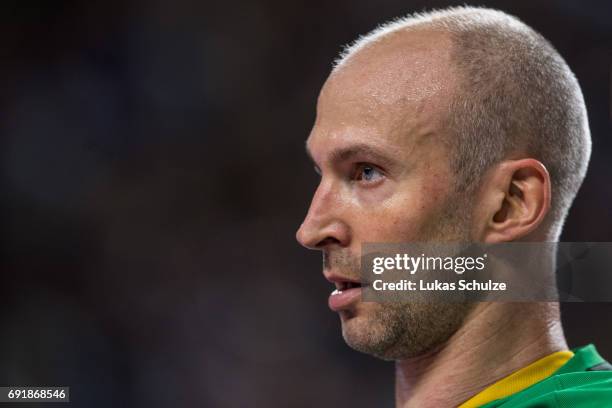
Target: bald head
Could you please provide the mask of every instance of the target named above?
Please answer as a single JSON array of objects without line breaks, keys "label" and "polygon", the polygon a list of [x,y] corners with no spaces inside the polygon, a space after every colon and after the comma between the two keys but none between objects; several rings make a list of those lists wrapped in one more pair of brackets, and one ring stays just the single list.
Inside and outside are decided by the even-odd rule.
[{"label": "bald head", "polygon": [[[552,190],[551,210],[547,217],[548,240],[558,239],[564,219],[585,175],[591,151],[591,143],[587,116],[581,91],[575,77],[561,56],[543,37],[514,17],[495,10],[467,7],[460,7],[409,16],[390,22],[361,37],[344,51],[336,62],[331,78],[361,69],[361,80],[371,79],[374,86],[383,85],[389,92],[377,95],[400,105],[406,100],[418,101],[419,112],[403,112],[407,114],[436,113],[438,142],[449,146],[448,156],[457,192],[473,192],[489,168],[507,158],[533,158],[543,163],[550,174]],[[403,118],[394,122],[415,125],[413,118]]]},{"label": "bald head", "polygon": [[449,70],[451,59],[451,41],[447,33],[425,29],[413,30],[409,35],[402,33],[391,33],[374,46],[364,47],[338,68],[334,70],[324,85],[319,98],[317,124],[325,125],[328,120],[338,123],[350,123],[356,129],[369,129],[368,132],[390,136],[393,141],[403,145],[403,139],[409,138],[413,147],[424,137],[441,131],[439,126],[447,115],[450,98],[456,86],[455,76]]}]

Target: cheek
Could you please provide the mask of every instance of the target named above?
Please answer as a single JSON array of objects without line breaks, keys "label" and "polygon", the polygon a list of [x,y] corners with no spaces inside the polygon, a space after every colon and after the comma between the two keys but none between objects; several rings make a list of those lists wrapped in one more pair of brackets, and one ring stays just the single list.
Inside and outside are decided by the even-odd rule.
[{"label": "cheek", "polygon": [[436,181],[429,178],[420,183],[410,183],[400,186],[392,193],[385,193],[383,197],[370,197],[368,204],[357,207],[353,217],[353,230],[355,240],[359,242],[401,242],[418,240],[422,231],[427,230],[428,226],[438,218],[439,209],[443,207],[448,194],[448,190],[440,179]]},{"label": "cheek", "polygon": [[361,242],[365,241],[376,242],[393,242],[411,240],[419,232],[421,221],[426,213],[427,209],[425,201],[420,198],[418,193],[403,197],[395,196],[383,202],[381,202],[375,207],[363,208],[355,214],[353,226],[354,238]]}]

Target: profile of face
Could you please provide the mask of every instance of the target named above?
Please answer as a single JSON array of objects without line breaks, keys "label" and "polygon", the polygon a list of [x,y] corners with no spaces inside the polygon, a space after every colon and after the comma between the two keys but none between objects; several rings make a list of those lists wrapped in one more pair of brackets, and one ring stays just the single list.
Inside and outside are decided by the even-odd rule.
[{"label": "profile of face", "polygon": [[466,305],[431,302],[387,303],[362,302],[359,282],[361,245],[367,242],[388,243],[411,242],[468,242],[473,236],[469,201],[455,192],[447,149],[440,136],[444,129],[444,120],[454,83],[450,69],[450,42],[443,34],[417,31],[408,35],[398,35],[361,50],[330,75],[319,94],[316,121],[307,142],[307,150],[321,178],[306,217],[297,233],[297,240],[306,247],[324,252],[323,275],[340,290],[330,296],[329,306],[340,314],[343,337],[352,348],[386,359],[400,359],[421,355],[447,340],[461,324],[469,309]]}]

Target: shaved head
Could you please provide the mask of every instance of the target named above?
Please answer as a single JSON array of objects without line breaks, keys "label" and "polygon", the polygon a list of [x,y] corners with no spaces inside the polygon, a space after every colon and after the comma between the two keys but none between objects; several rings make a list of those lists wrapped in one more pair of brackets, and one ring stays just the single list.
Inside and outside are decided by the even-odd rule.
[{"label": "shaved head", "polygon": [[[359,124],[373,132],[374,124],[377,128],[376,132],[392,135],[394,141],[399,143],[406,138],[411,138],[411,148],[415,148],[419,143],[433,142],[432,135],[442,132],[441,118],[448,116],[451,97],[455,92],[456,80],[450,69],[452,45],[449,36],[443,32],[421,29],[412,32],[408,35],[402,33],[390,34],[374,46],[365,48],[355,54],[338,69],[334,70],[326,82],[320,94],[318,110],[317,124],[322,124],[329,118],[344,121],[355,125]],[[336,103],[341,98],[342,104]]]},{"label": "shaved head", "polygon": [[385,50],[393,44],[401,44],[400,38],[431,35],[428,47],[436,48],[441,45],[448,54],[447,67],[429,66],[431,70],[442,69],[449,77],[447,99],[438,105],[447,110],[444,137],[450,149],[449,154],[452,168],[457,177],[455,185],[457,191],[472,193],[487,170],[494,164],[506,158],[532,157],[542,162],[549,171],[552,183],[552,205],[547,220],[549,227],[548,240],[557,240],[569,208],[585,176],[591,152],[591,141],[585,104],[577,80],[564,60],[546,39],[516,18],[497,10],[469,7],[456,7],[448,9],[412,15],[389,22],[362,36],[344,50],[335,63],[334,72],[342,70],[356,61],[363,61],[366,54],[375,55],[375,49]]}]

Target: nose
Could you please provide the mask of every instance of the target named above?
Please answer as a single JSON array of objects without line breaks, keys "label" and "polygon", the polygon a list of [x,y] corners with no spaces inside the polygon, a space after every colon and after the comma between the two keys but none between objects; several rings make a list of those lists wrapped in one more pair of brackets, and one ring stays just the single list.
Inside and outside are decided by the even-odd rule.
[{"label": "nose", "polygon": [[303,246],[309,249],[321,250],[331,245],[338,245],[344,247],[348,246],[350,241],[350,229],[347,224],[342,218],[342,212],[343,208],[337,192],[330,185],[324,185],[322,181],[315,193],[307,214],[296,234],[297,241]]}]

